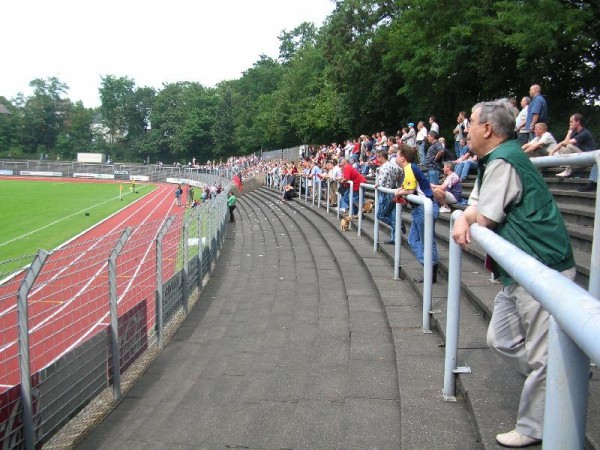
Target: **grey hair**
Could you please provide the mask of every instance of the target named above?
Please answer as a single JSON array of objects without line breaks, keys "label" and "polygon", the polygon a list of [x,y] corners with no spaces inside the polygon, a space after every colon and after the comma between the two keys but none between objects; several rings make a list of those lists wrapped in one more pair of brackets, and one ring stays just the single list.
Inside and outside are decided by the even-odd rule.
[{"label": "grey hair", "polygon": [[477,103],[472,109],[472,111],[479,109],[479,123],[484,123],[489,122],[492,126],[494,133],[500,136],[507,138],[512,137],[515,126],[515,119],[510,102],[506,99],[493,100],[495,101]]}]

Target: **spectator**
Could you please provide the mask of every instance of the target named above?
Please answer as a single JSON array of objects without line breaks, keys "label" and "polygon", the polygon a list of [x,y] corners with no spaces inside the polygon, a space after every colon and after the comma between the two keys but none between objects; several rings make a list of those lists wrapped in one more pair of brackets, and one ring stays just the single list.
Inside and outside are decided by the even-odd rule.
[{"label": "spectator", "polygon": [[419,121],[417,127],[418,130],[416,138],[417,149],[418,151],[419,164],[424,165],[426,160],[425,146],[425,142],[427,138],[428,131],[425,126],[423,121]]},{"label": "spectator", "polygon": [[557,143],[551,133],[547,131],[547,124],[540,122],[534,126],[534,133],[536,137],[531,141],[523,145],[522,148],[529,157],[533,157],[548,156],[549,150],[555,147]]},{"label": "spectator", "polygon": [[429,121],[430,127],[430,131],[435,131],[438,135],[438,137],[440,133],[439,129],[439,125],[437,124],[435,116],[430,116]]},{"label": "spectator", "polygon": [[408,128],[407,132],[402,134],[401,138],[402,142],[414,148],[416,148],[416,132],[414,128],[414,123],[410,122],[409,124],[408,122]]},{"label": "spectator", "polygon": [[[482,162],[476,185],[470,196],[468,209],[454,222],[453,240],[464,249],[471,243],[470,225],[475,223],[493,230],[500,236],[541,262],[558,271],[572,280],[576,276],[569,235],[553,197],[540,175],[515,140],[510,139],[514,132],[515,119],[505,100],[477,104],[472,109],[470,134],[471,146]],[[519,448],[540,443],[542,438],[547,358],[548,312],[503,269],[492,261],[491,265],[499,275],[504,287],[496,296],[487,336],[488,344],[492,350],[522,373],[526,379],[521,395],[515,430],[496,435],[497,442],[504,447]]]},{"label": "spectator", "polygon": [[455,163],[455,171],[461,181],[464,182],[467,178],[470,171],[475,168],[476,169],[478,168],[477,161],[477,155],[466,145],[466,150],[461,157],[454,161]]},{"label": "spectator", "polygon": [[531,101],[528,107],[527,111],[525,128],[528,133],[529,131],[529,140],[533,140],[534,136],[534,127],[536,123],[541,122],[548,123],[548,114],[546,101],[541,93],[541,87],[536,84],[531,86],[530,91]]},{"label": "spectator", "polygon": [[236,203],[237,199],[233,193],[234,192],[229,192],[227,203],[229,211],[230,218],[229,223],[235,222],[234,211],[236,207]]},{"label": "spectator", "polygon": [[[349,160],[344,158],[345,159],[340,160],[340,165],[342,172],[342,176],[345,181],[353,181],[353,187],[352,191],[353,201],[353,210],[348,212],[351,215],[357,215],[358,211],[358,206],[360,186],[361,183],[366,183],[366,178],[361,174],[350,164]],[[343,199],[343,207],[347,208],[349,204],[349,189],[346,188]]]},{"label": "spectator", "polygon": [[[412,194],[432,199],[434,225],[432,230],[433,234],[433,244],[432,248],[433,256],[433,283],[437,282],[438,259],[437,246],[435,239],[435,221],[439,214],[439,205],[434,199],[430,184],[425,176],[414,162],[415,154],[415,150],[407,145],[402,144],[399,149],[396,160],[398,165],[404,170],[404,178],[401,186],[395,193],[396,197]],[[421,204],[411,202],[412,209],[411,210],[412,221],[408,237],[409,244],[418,261],[424,266],[424,208]],[[416,283],[422,283],[425,277],[417,277],[412,280]]]},{"label": "spectator", "polygon": [[[381,150],[377,152],[379,167],[375,188],[382,187],[390,189],[396,189],[398,180],[402,177],[403,171],[401,167],[397,165],[395,158],[389,160],[387,151]],[[391,236],[390,240],[383,242],[387,244],[395,244],[395,218],[396,220],[395,204],[393,201],[393,194],[378,192],[378,200],[379,202],[377,219],[391,227]]]},{"label": "spectator", "polygon": [[[569,128],[565,139],[557,144],[548,154],[553,155],[556,153],[561,154],[579,153],[590,151],[597,149],[593,135],[584,125],[584,118],[582,114],[576,113],[571,116],[569,122]],[[590,182],[586,190],[595,191],[597,178],[597,166],[594,164],[590,177]],[[558,177],[570,177],[572,173],[571,167],[568,166],[562,173],[557,174]]]},{"label": "spectator", "polygon": [[439,211],[441,213],[447,213],[451,212],[449,205],[459,203],[462,197],[462,184],[460,178],[454,171],[454,162],[450,161],[444,162],[443,170],[446,177],[444,181],[441,185],[431,185],[435,200],[441,205]]},{"label": "spectator", "polygon": [[461,151],[461,140],[466,138],[468,131],[468,124],[469,126],[468,120],[466,117],[466,112],[462,111],[458,113],[457,121],[457,125],[453,131],[455,143],[455,153],[457,157],[461,156],[460,149]]},{"label": "spectator", "polygon": [[521,146],[525,145],[529,140],[529,131],[526,127],[526,122],[528,107],[532,98],[525,96],[521,99],[521,110],[516,118],[516,123],[515,130],[517,134],[518,141]]},{"label": "spectator", "polygon": [[430,183],[435,184],[439,184],[439,179],[442,168],[442,163],[445,152],[443,145],[439,141],[437,132],[431,129],[427,135],[427,139],[430,145],[427,151],[425,162],[425,166],[428,171],[428,178]]}]

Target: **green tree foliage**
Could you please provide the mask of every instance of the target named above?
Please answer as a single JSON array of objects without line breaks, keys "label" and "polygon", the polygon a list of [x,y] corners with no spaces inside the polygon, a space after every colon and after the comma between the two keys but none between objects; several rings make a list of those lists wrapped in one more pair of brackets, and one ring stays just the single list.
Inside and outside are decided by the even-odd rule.
[{"label": "green tree foliage", "polygon": [[237,79],[222,81],[215,89],[184,81],[166,85],[160,90],[137,87],[133,79],[109,75],[102,77],[100,90],[102,116],[113,142],[91,135],[85,125],[93,112],[66,100],[67,86],[55,78],[33,80],[34,93],[30,98],[20,95],[5,104],[11,113],[0,116],[0,153],[20,153],[59,152],[67,156],[87,146],[111,154],[122,160],[140,161],[144,160],[187,163],[194,157],[201,161],[308,143],[314,144],[338,141],[381,130],[393,133],[406,124],[435,115],[449,138],[458,112],[469,108],[478,101],[508,96],[522,97],[534,82],[541,85],[550,109],[550,128],[555,134],[564,135],[567,117],[574,111],[583,112],[592,131],[600,135],[600,68],[598,64],[600,48],[599,0],[336,0],[334,10],[319,29],[307,21],[279,34],[279,54],[276,59],[263,55]]}]

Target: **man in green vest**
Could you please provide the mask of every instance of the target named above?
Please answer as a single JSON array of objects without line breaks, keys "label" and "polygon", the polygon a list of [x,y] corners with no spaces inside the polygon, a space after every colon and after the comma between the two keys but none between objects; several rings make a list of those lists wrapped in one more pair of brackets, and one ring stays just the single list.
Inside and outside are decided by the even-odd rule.
[{"label": "man in green vest", "polygon": [[229,210],[230,219],[229,222],[235,222],[234,213],[235,206],[237,199],[233,192],[229,192],[227,203]]},{"label": "man in green vest", "polygon": [[[472,110],[469,133],[471,147],[479,159],[479,176],[469,200],[469,206],[454,224],[453,239],[464,249],[471,241],[469,226],[474,223],[491,229],[515,246],[571,279],[575,278],[575,267],[569,236],[562,217],[552,196],[540,175],[519,145],[512,137],[515,124],[514,116],[506,100],[475,104]],[[526,378],[521,395],[515,430],[496,435],[497,442],[504,447],[519,448],[539,444],[542,438],[547,360],[547,340],[549,315],[538,302],[501,268],[492,262],[492,266],[499,275],[504,288],[497,294],[487,336],[488,344],[493,351],[520,371]]]}]

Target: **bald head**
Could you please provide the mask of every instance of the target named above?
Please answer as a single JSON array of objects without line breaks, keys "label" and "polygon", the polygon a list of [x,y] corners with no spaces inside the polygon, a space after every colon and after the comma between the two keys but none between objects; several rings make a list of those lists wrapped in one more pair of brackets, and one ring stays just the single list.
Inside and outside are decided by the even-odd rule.
[{"label": "bald head", "polygon": [[541,89],[540,85],[535,84],[530,87],[530,96],[533,97],[534,97],[540,94],[541,93]]}]

